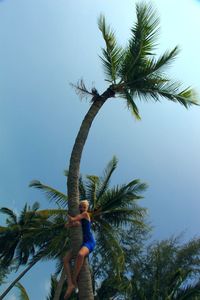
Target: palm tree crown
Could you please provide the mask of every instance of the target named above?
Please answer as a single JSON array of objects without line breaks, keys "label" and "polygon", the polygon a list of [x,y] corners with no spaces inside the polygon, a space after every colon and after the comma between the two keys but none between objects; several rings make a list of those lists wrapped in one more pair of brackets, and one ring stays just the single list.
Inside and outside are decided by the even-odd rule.
[{"label": "palm tree crown", "polygon": [[166,68],[173,62],[179,52],[178,47],[166,52],[158,58],[155,57],[155,49],[157,45],[157,38],[159,26],[159,19],[157,16],[156,12],[151,5],[142,2],[137,4],[136,5],[136,16],[137,20],[131,29],[131,36],[128,43],[128,46],[123,49],[122,47],[118,46],[114,32],[111,29],[106,23],[105,17],[101,15],[98,21],[99,28],[102,33],[106,46],[102,51],[103,54],[101,58],[106,76],[106,80],[111,84],[110,87],[113,91],[115,95],[126,99],[127,105],[138,120],[140,118],[139,111],[133,99],[139,97],[148,100],[149,96],[158,102],[161,96],[171,101],[178,102],[186,107],[197,103],[195,99],[195,94],[193,90],[189,88],[187,88],[180,90],[181,84],[168,78],[164,72]]}]

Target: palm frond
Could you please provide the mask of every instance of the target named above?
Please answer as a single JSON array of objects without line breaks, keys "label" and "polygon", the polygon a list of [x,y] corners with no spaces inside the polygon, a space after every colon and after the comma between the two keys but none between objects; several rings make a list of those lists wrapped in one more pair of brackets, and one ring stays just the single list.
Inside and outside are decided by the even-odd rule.
[{"label": "palm frond", "polygon": [[158,34],[159,26],[159,18],[158,18],[156,10],[153,8],[151,4],[147,5],[144,1],[136,4],[136,14],[137,20],[135,25],[133,26],[132,31],[133,34],[131,48],[136,54],[140,54],[140,56],[153,55],[152,51],[154,50],[156,46],[155,42],[157,38]]},{"label": "palm frond", "polygon": [[143,82],[137,82],[137,84],[135,87],[135,94],[136,94],[141,98],[146,99],[150,96],[156,101],[158,101],[162,97],[174,102],[178,102],[187,108],[192,105],[198,105],[196,97],[196,95],[193,89],[189,88],[189,87],[180,91],[180,83],[178,82],[173,81],[165,80],[160,81],[159,79],[157,82],[156,78],[149,78]]},{"label": "palm frond", "polygon": [[28,185],[31,187],[38,188],[36,189],[41,189],[45,194],[50,201],[54,201],[56,204],[60,205],[65,208],[66,206],[67,208],[67,199],[68,201],[67,195],[64,194],[56,189],[53,188],[49,186],[43,184],[39,181],[38,180],[34,180]]},{"label": "palm frond", "polygon": [[200,282],[195,283],[197,284],[189,284],[184,287],[179,289],[179,290],[175,295],[173,299],[176,300],[189,300],[193,299],[195,300],[199,299],[200,293]]},{"label": "palm frond", "polygon": [[139,207],[135,205],[134,207],[130,208],[121,208],[112,210],[108,210],[101,213],[101,219],[102,217],[105,221],[106,219],[108,223],[117,228],[117,227],[122,226],[126,227],[126,226],[132,224],[130,223],[144,227],[144,222],[143,220],[146,213],[146,209]]},{"label": "palm frond", "polygon": [[111,209],[128,207],[133,204],[133,201],[143,198],[139,193],[143,191],[148,187],[145,183],[141,183],[138,179],[132,181],[125,185],[117,186],[114,187],[106,192],[105,193],[98,202],[98,207],[102,207],[100,211],[106,211]]},{"label": "palm frond", "polygon": [[131,95],[128,90],[124,90],[125,97],[127,101],[126,104],[127,102],[127,106],[128,108],[137,120],[141,120],[141,117],[140,117],[138,108],[132,98]]},{"label": "palm frond", "polygon": [[[17,224],[17,215],[10,209],[5,207],[1,207],[3,208],[0,208],[0,212],[9,216],[10,220],[13,224]],[[8,221],[9,223],[9,220]]]},{"label": "palm frond", "polygon": [[159,59],[151,58],[147,59],[141,68],[141,76],[139,72],[137,80],[139,80],[143,78],[152,74],[160,75],[159,74],[161,73],[162,75],[163,69],[164,69],[170,65],[175,59],[179,53],[180,51],[178,47],[178,46],[174,47],[171,51],[167,51],[158,58]]},{"label": "palm frond", "polygon": [[109,185],[110,181],[110,179],[113,173],[117,166],[118,162],[117,158],[114,155],[112,159],[110,162],[109,162],[104,171],[104,175],[101,177],[100,178],[99,185],[97,193],[97,202],[100,197],[101,199],[101,197],[107,189]]},{"label": "palm frond", "polygon": [[156,47],[155,43],[158,33],[159,18],[157,16],[156,12],[151,5],[142,2],[136,4],[136,14],[137,20],[131,31],[132,31],[132,36],[130,40],[129,45],[124,55],[124,59],[121,64],[121,67],[119,73],[122,80],[126,82],[135,74],[135,78],[137,77],[135,72],[137,72],[144,63],[146,61],[147,57],[154,54],[153,51]]},{"label": "palm frond", "polygon": [[26,290],[23,285],[19,282],[18,282],[14,285],[19,289],[20,293],[20,297],[19,300],[29,300],[29,297]]},{"label": "palm frond", "polygon": [[[97,250],[99,253],[103,253],[103,259],[108,263],[112,262],[113,269],[117,272],[118,276],[122,271],[124,267],[124,259],[125,261],[124,253],[118,241],[119,241],[119,237],[117,235],[117,231],[114,230],[111,225],[104,220],[100,220],[96,228],[96,233],[98,240]],[[112,254],[115,253],[115,255]]]},{"label": "palm frond", "polygon": [[91,205],[93,210],[94,207],[96,207],[97,195],[96,196],[98,186],[99,184],[99,177],[97,176],[91,175],[87,175],[86,178],[87,178],[86,187],[86,197]]},{"label": "palm frond", "polygon": [[121,60],[123,53],[122,48],[117,45],[117,40],[116,42],[115,34],[111,29],[106,23],[105,19],[106,18],[102,15],[101,14],[98,20],[98,26],[103,36],[106,45],[106,49],[102,49],[103,56],[101,57],[100,57],[103,63],[104,70],[106,75],[107,75],[107,79],[109,82],[116,83],[118,71]]},{"label": "palm frond", "polygon": [[43,209],[45,210],[40,210],[36,212],[36,216],[37,215],[47,218],[53,216],[59,216],[59,215],[63,216],[67,216],[67,210],[61,209]]},{"label": "palm frond", "polygon": [[98,93],[96,92],[95,88],[92,88],[91,91],[88,90],[83,80],[84,79],[82,79],[78,81],[76,85],[71,83],[71,85],[74,89],[76,93],[81,99],[91,97],[97,96]]}]

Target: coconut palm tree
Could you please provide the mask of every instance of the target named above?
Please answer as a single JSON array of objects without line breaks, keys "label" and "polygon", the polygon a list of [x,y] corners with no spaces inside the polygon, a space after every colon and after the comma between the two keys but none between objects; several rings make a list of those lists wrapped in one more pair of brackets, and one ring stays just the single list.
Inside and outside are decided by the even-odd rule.
[{"label": "coconut palm tree", "polygon": [[[136,4],[136,21],[131,29],[131,35],[128,42],[128,46],[124,48],[118,45],[114,32],[110,28],[107,24],[104,15],[100,17],[98,22],[99,28],[103,36],[105,43],[105,47],[101,58],[105,72],[106,80],[108,83],[108,88],[100,95],[95,87],[91,91],[87,89],[83,81],[81,81],[75,87],[79,94],[91,97],[91,105],[81,125],[72,150],[69,166],[69,171],[67,183],[68,192],[69,212],[72,216],[78,214],[79,190],[79,172],[82,153],[87,137],[93,121],[101,108],[109,99],[118,97],[124,99],[129,109],[137,119],[141,119],[136,103],[139,99],[159,101],[162,98],[182,104],[187,108],[191,105],[196,104],[196,100],[193,90],[189,88],[182,88],[180,83],[170,79],[165,73],[165,68],[169,66],[174,60],[179,52],[178,47],[166,52],[158,58],[155,57],[156,40],[158,32],[159,20],[153,8],[148,4],[142,3]],[[92,290],[92,285],[89,270],[86,259],[86,264],[83,268],[83,272],[80,274],[79,287],[79,296],[81,300],[89,300],[93,299]],[[73,251],[75,256],[80,247],[82,238],[81,230],[77,228],[72,228],[70,236]],[[57,291],[54,300],[58,300],[59,296],[59,291]]]},{"label": "coconut palm tree", "polygon": [[[126,237],[127,227],[134,226],[134,230],[142,230],[146,227],[144,220],[146,210],[138,205],[137,201],[142,198],[141,194],[147,187],[145,183],[141,183],[138,179],[133,180],[127,184],[120,185],[109,188],[111,177],[117,166],[117,160],[114,156],[106,167],[102,176],[87,175],[86,177],[80,177],[79,181],[80,199],[87,198],[90,203],[90,209],[93,229],[97,240],[96,256],[108,265],[112,265],[113,271],[116,275],[123,271],[124,263],[124,254],[122,250],[122,236]],[[37,248],[31,260],[27,255],[26,264],[29,260],[28,266],[12,283],[0,297],[2,300],[10,290],[30,269],[37,261],[44,259],[56,259],[60,262],[59,273],[62,269],[62,257],[69,248],[69,244],[64,242],[68,236],[68,230],[63,227],[66,221],[65,217],[68,206],[67,196],[56,189],[44,184],[37,180],[31,182],[30,186],[42,190],[51,202],[53,201],[61,208],[57,209],[38,210],[39,204],[35,208],[34,212],[29,209],[23,214],[23,219],[32,220],[31,222],[26,221],[26,226],[18,226],[19,231],[17,237],[9,237],[13,229],[13,223],[10,219],[11,211],[5,208],[1,210],[10,214],[7,220],[8,227],[5,227],[5,232],[0,237],[0,242],[3,248],[0,253],[7,264],[13,259],[18,259],[22,256],[17,256],[16,253],[23,253],[25,244],[27,250],[32,247]],[[12,238],[15,248],[10,246],[12,253],[8,260],[10,240]],[[15,215],[14,224],[19,224],[17,216]]]},{"label": "coconut palm tree", "polygon": [[0,247],[1,267],[9,266],[14,260],[16,272],[21,265],[28,265],[7,288],[0,297],[2,300],[7,294],[24,275],[39,261],[43,259],[55,259],[61,255],[61,252],[65,253],[68,246],[68,231],[64,227],[65,220],[63,219],[64,211],[59,209],[52,210],[42,210],[38,211],[39,203],[34,203],[32,208],[25,206],[19,217],[13,211],[8,208],[1,208],[0,212],[5,213],[8,217],[6,220],[7,227],[0,226]]},{"label": "coconut palm tree", "polygon": [[[92,175],[87,175],[84,179],[81,175],[79,178],[79,192],[80,200],[87,198],[90,204],[89,210],[91,214],[92,226],[97,242],[96,251],[98,257],[108,264],[112,265],[113,270],[117,275],[121,272],[124,266],[124,255],[121,242],[121,237],[126,235],[127,228],[130,226],[136,226],[133,228],[139,228],[143,229],[145,227],[144,218],[146,210],[137,204],[137,200],[143,197],[139,194],[145,190],[147,186],[145,183],[141,183],[138,179],[133,180],[127,184],[120,185],[110,188],[109,185],[111,177],[117,166],[117,161],[116,157],[114,157],[108,164],[104,171],[104,175],[100,177]],[[57,194],[57,190],[41,183],[42,182],[36,180],[31,183],[31,186],[43,190],[50,200],[55,199],[57,204],[64,205],[66,198],[62,197],[62,193]],[[64,271],[62,282],[64,284]],[[66,206],[68,206],[68,202],[66,202]],[[67,207],[63,209],[66,211]],[[62,287],[61,283],[60,290]]]},{"label": "coconut palm tree", "polygon": [[105,300],[113,299],[134,300],[200,300],[200,238],[195,238],[185,243],[180,243],[180,237],[172,238],[158,242],[154,242],[148,247],[145,242],[140,251],[135,253],[134,245],[130,247],[126,254],[126,259],[129,266],[121,277],[121,282],[111,270],[101,283],[99,288],[96,291],[96,300],[104,299]]},{"label": "coconut palm tree", "polygon": [[200,299],[200,238],[195,238],[184,244],[180,244],[180,238],[172,238],[159,242],[154,242],[144,250],[138,257],[128,256],[130,260],[130,270],[132,277],[129,282],[126,277],[126,285],[128,281],[132,286],[131,292],[127,295],[127,299],[138,300],[152,300],[156,299],[169,300],[195,300]]}]

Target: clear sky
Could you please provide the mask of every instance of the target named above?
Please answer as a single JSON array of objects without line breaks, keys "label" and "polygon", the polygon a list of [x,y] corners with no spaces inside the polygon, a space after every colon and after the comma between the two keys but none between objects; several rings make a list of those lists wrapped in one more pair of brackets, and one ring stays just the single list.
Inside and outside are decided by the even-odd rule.
[{"label": "clear sky", "polygon": [[[130,33],[130,29],[135,19],[135,1],[126,0],[5,0],[0,2],[0,183],[0,206],[7,206],[19,212],[27,201],[31,206],[34,201],[40,201],[42,208],[50,206],[39,192],[27,187],[31,179],[37,179],[66,192],[65,178],[62,171],[67,168],[72,146],[81,121],[89,106],[87,101],[81,102],[69,84],[83,78],[88,86],[94,85],[101,93],[106,86],[99,56],[103,41],[97,25],[97,18],[102,12],[115,30],[120,43],[125,46]],[[81,167],[82,173],[100,175],[108,161],[115,155],[119,158],[119,165],[113,180],[113,184],[126,182],[134,178],[139,178],[149,184],[149,188],[140,204],[148,208],[150,221],[154,227],[153,239],[161,239],[184,232],[187,239],[199,235],[200,221],[199,215],[200,205],[200,109],[194,106],[188,110],[178,104],[171,103],[164,100],[159,103],[138,103],[142,118],[140,122],[134,120],[121,100],[112,99],[103,107],[92,128],[84,151]],[[195,0],[155,0],[154,3],[161,20],[161,26],[158,53],[172,48],[178,44],[182,50],[179,56],[169,71],[171,76],[196,89],[199,94],[200,64],[199,60],[200,46],[199,38],[200,18],[200,2]],[[50,275],[54,270],[53,263],[43,263],[35,267],[22,281],[32,300],[44,300],[49,286]],[[18,294],[13,290],[5,300],[16,300]],[[0,216],[2,224],[4,218]]]}]

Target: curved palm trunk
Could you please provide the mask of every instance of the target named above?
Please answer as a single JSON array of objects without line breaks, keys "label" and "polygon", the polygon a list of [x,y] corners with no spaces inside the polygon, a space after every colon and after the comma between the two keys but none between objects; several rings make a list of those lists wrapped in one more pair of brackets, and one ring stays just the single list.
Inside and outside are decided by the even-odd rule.
[{"label": "curved palm trunk", "polygon": [[0,300],[2,300],[9,292],[22,277],[41,259],[41,256],[40,256],[30,264],[25,270],[21,272],[17,278],[13,281],[3,293],[4,294],[0,295]]},{"label": "curved palm trunk", "polygon": [[[79,198],[79,174],[80,164],[82,153],[91,125],[97,114],[108,98],[114,97],[115,93],[110,87],[101,95],[93,96],[92,102],[93,102],[82,123],[75,141],[70,160],[69,170],[67,183],[68,193],[68,198],[69,214],[73,216],[77,215],[79,212],[78,208]],[[81,271],[78,282],[79,292],[79,300],[94,300],[92,285],[91,277],[89,267],[88,260],[86,259]],[[82,233],[80,227],[73,227],[70,231],[71,246],[73,250],[74,257],[75,257],[80,248],[82,241]],[[59,298],[61,291],[60,285],[58,284],[60,290],[56,292],[53,300],[59,300]]]}]

